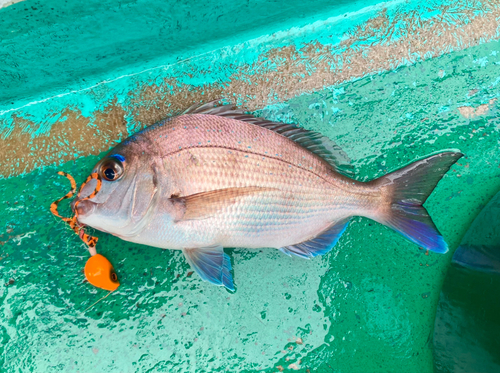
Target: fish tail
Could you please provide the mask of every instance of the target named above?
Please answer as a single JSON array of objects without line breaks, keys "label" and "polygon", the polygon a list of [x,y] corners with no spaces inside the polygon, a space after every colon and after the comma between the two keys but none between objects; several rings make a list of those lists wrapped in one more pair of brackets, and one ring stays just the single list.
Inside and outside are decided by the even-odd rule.
[{"label": "fish tail", "polygon": [[381,206],[376,215],[375,220],[390,227],[411,241],[424,248],[439,253],[444,253],[448,252],[448,247],[423,205],[437,184],[454,163],[463,155],[458,152],[444,152],[413,163],[403,168],[388,174],[371,182],[375,187],[379,188],[388,203]]}]

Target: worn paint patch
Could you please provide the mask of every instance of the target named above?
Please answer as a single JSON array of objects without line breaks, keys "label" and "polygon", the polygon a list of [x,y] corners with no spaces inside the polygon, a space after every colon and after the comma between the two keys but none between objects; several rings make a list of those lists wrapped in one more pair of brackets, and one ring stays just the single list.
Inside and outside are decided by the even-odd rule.
[{"label": "worn paint patch", "polygon": [[4,8],[19,2],[26,1],[24,0],[0,0],[0,8]]},{"label": "worn paint patch", "polygon": [[134,95],[130,102],[131,112],[133,126],[130,126],[130,132],[133,133],[140,129],[155,123],[171,115],[176,115],[181,113],[191,105],[221,99],[225,96],[224,87],[217,85],[205,85],[198,87],[188,86],[180,83],[174,79],[166,79],[158,84],[151,85],[147,84],[136,90]]},{"label": "worn paint patch", "polygon": [[458,109],[461,115],[468,119],[475,118],[486,114],[489,112],[491,105],[492,107],[497,100],[495,97],[495,99],[491,99],[488,104],[484,104],[480,105],[476,108],[469,106],[462,106],[458,107]]},{"label": "worn paint patch", "polygon": [[58,164],[69,159],[76,159],[82,156],[96,155],[107,149],[128,136],[127,129],[124,120],[124,111],[117,103],[112,103],[103,111],[97,113],[90,123],[78,110],[66,109],[50,128],[49,132],[42,135],[31,136],[37,129],[38,125],[35,121],[15,117],[15,125],[8,137],[0,138],[0,174],[9,175],[29,172],[48,164]]}]

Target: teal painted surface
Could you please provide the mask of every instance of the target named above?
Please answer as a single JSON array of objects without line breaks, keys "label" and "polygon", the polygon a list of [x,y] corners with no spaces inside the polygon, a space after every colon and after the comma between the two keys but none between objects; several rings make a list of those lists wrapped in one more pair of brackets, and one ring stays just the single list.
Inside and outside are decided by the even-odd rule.
[{"label": "teal painted surface", "polygon": [[[48,212],[50,203],[68,191],[67,180],[54,174],[61,168],[82,182],[98,157],[83,157],[59,167],[52,166],[21,176],[0,180],[0,241],[0,301],[0,364],[7,371],[108,371],[112,372],[155,371],[182,372],[220,371],[275,372],[279,366],[322,372],[433,372],[431,335],[440,288],[454,249],[478,212],[500,187],[500,122],[498,105],[500,42],[494,42],[312,93],[265,108],[257,113],[270,119],[294,122],[329,136],[342,146],[354,161],[359,181],[374,178],[432,153],[446,149],[458,149],[467,155],[445,176],[425,205],[451,248],[449,255],[427,254],[387,228],[366,219],[355,218],[335,248],[328,255],[308,261],[287,257],[274,250],[230,250],[237,291],[233,294],[203,282],[191,271],[179,253],[130,244],[99,232],[98,251],[108,257],[115,266],[123,286],[86,312],[86,308],[107,293],[87,285],[81,272],[88,255],[80,240]],[[464,106],[483,109],[467,120],[460,112]]]},{"label": "teal painted surface", "polygon": [[[187,0],[166,4],[162,2],[123,1],[60,2],[56,0],[40,2],[28,0],[0,10],[4,23],[0,29],[0,54],[3,60],[0,77],[3,88],[0,94],[0,137],[8,137],[14,128],[16,117],[36,121],[27,131],[34,138],[48,133],[56,121],[65,121],[64,109],[76,110],[94,126],[96,113],[114,103],[123,107],[128,128],[131,132],[141,125],[135,112],[148,109],[140,97],[144,87],[160,86],[160,97],[169,105],[169,94],[185,84],[189,90],[200,89],[207,91],[214,87],[225,87],[239,80],[256,86],[265,93],[265,103],[279,102],[273,89],[263,85],[259,77],[274,73],[284,65],[302,65],[307,75],[314,75],[318,68],[317,63],[325,60],[332,75],[339,73],[340,81],[358,78],[367,74],[391,69],[499,37],[500,28],[495,23],[489,33],[470,33],[471,41],[453,30],[454,25],[463,30],[472,19],[481,19],[498,11],[498,4],[491,0],[476,4],[463,0],[456,0],[453,5],[455,12],[448,12],[449,1],[435,0],[424,3],[396,0],[383,3],[373,0],[351,2],[318,0],[311,6],[308,2],[296,1],[283,3],[255,0],[248,2],[212,1],[199,10],[199,3]],[[434,24],[443,24],[451,33],[446,42],[426,43],[427,35],[414,46],[409,41],[408,51],[400,55],[372,56],[383,59],[395,58],[387,64],[376,64],[352,75],[349,71],[356,61],[342,55],[349,50],[369,54],[371,48],[392,45],[417,37],[419,33],[411,35],[412,30],[426,22],[430,33]],[[248,89],[235,92],[230,90],[221,96],[243,104],[256,100],[255,93]],[[382,15],[387,18],[388,30],[378,24],[367,27],[372,33],[357,35],[355,29]],[[309,60],[302,47],[328,45],[328,53],[336,58],[326,58],[325,53]],[[297,54],[291,57],[284,55],[274,61],[269,54],[287,47],[297,48]],[[292,97],[294,91],[300,91],[300,78],[284,90]],[[147,104],[157,106],[165,103],[155,100]],[[323,88],[321,77],[315,88]],[[416,19],[414,26],[407,19]],[[257,100],[258,107],[262,107],[262,100]],[[349,44],[341,44],[352,37]]]},{"label": "teal painted surface", "polygon": [[[0,97],[0,106],[8,107],[20,101],[25,104],[39,97],[45,98],[60,92],[61,88],[70,86],[72,90],[79,90],[107,80],[155,67],[174,64],[218,49],[286,29],[291,25],[299,27],[334,16],[342,15],[374,5],[378,0],[349,1],[345,0],[317,0],[313,5],[303,1],[273,2],[261,0],[242,1],[212,0],[202,3],[190,0],[170,1],[110,1],[62,2],[57,0],[41,1],[28,0],[0,10],[3,22],[0,32],[0,49],[3,59],[0,81],[3,87]],[[374,11],[367,8],[361,16],[343,23],[358,24]],[[208,69],[211,65],[205,64],[201,69]]]},{"label": "teal painted surface", "polygon": [[464,237],[452,260],[452,264],[445,279],[439,300],[436,318],[434,338],[434,348],[436,371],[440,373],[476,372],[495,373],[500,370],[500,341],[497,337],[500,333],[500,299],[495,295],[500,284],[500,191],[488,203],[476,218]]}]

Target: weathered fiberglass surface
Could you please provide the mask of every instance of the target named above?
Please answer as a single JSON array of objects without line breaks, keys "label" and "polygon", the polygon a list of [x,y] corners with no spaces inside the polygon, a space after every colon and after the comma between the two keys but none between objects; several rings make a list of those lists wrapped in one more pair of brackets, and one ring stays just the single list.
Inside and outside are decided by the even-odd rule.
[{"label": "weathered fiberglass surface", "polygon": [[[498,106],[500,75],[500,42],[494,41],[413,64],[278,101],[254,112],[269,119],[295,123],[333,138],[352,157],[358,180],[370,180],[430,154],[444,150],[461,150],[465,155],[441,181],[425,205],[451,248],[446,256],[425,252],[389,229],[365,218],[354,218],[337,245],[327,255],[310,260],[287,257],[276,250],[227,250],[231,257],[236,289],[234,293],[201,281],[191,270],[180,253],[132,244],[98,232],[98,251],[112,261],[122,284],[119,289],[87,310],[89,306],[108,293],[86,284],[82,271],[89,254],[82,243],[64,224],[49,213],[49,204],[67,192],[68,181],[55,173],[62,169],[82,182],[100,155],[76,156],[57,165],[41,161],[31,172],[0,179],[0,369],[5,371],[68,372],[108,371],[113,372],[210,372],[214,371],[275,372],[281,369],[324,372],[432,372],[432,339],[437,298],[453,252],[478,211],[500,189],[500,120]],[[68,128],[81,117],[68,115]],[[69,147],[61,131],[59,142]],[[62,213],[69,214],[69,207],[60,205]]]},{"label": "weathered fiberglass surface", "polygon": [[452,263],[445,278],[439,299],[433,340],[436,371],[441,373],[456,372],[472,372],[497,373],[500,369],[500,341],[497,337],[500,331],[500,299],[494,295],[500,286],[500,191],[490,200],[476,218],[464,236],[452,259]]},{"label": "weathered fiberglass surface", "polygon": [[[81,180],[99,157],[88,157],[0,182],[2,199],[0,225],[6,229],[1,248],[2,288],[2,358],[5,369],[85,371],[89,369],[116,371],[152,370],[191,371],[264,370],[292,364],[305,368],[339,371],[396,371],[403,365],[407,371],[431,371],[431,329],[442,279],[451,255],[427,254],[388,229],[367,219],[355,218],[336,247],[326,256],[309,261],[286,257],[275,250],[230,250],[237,289],[234,294],[203,282],[191,271],[180,253],[134,245],[101,233],[98,249],[114,263],[122,284],[118,290],[89,310],[84,310],[106,293],[91,287],[83,281],[82,269],[88,255],[81,242],[59,221],[52,219],[48,205],[68,189],[67,180],[54,174],[61,168]],[[466,155],[444,178],[426,204],[437,225],[453,249],[482,204],[500,187],[498,110],[495,101],[484,115],[467,119],[457,110],[457,104],[466,101],[476,107],[496,91],[499,42],[468,50],[300,97],[266,109],[258,114],[269,118],[294,121],[308,128],[318,130],[337,140],[355,160],[359,179],[373,178],[416,159],[443,149],[459,149]],[[471,88],[479,89],[475,96],[467,100]]]}]

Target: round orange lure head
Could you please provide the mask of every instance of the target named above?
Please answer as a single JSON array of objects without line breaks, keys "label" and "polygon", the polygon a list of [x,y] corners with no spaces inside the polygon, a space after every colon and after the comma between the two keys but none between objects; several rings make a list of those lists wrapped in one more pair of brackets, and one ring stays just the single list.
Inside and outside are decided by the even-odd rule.
[{"label": "round orange lure head", "polygon": [[92,256],[87,260],[84,271],[87,279],[90,283],[96,287],[110,291],[116,290],[120,285],[113,267],[109,261],[103,256],[98,254]]}]

